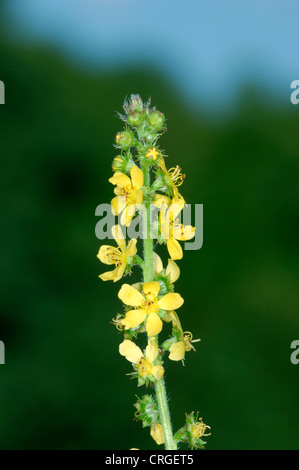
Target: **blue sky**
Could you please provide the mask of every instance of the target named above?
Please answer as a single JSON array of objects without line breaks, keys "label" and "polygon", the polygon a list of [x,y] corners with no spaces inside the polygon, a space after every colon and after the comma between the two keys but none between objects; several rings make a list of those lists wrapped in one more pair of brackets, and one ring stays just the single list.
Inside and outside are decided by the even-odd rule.
[{"label": "blue sky", "polygon": [[290,83],[299,77],[298,41],[299,37],[299,0],[96,0],[4,0],[11,20],[10,30],[12,34],[39,44],[45,43],[53,45],[65,55],[66,59],[74,61],[85,69],[116,69],[125,65],[147,63],[159,68],[182,92],[187,98],[194,99],[213,107],[229,103],[233,100],[242,84],[250,82],[262,85],[280,101],[289,101]]}]

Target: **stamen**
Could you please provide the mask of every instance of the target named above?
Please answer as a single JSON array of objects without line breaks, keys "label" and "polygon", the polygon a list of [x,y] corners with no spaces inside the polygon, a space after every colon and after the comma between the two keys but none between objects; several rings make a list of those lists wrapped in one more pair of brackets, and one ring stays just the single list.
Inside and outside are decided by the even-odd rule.
[{"label": "stamen", "polygon": [[188,331],[187,331],[183,333],[183,340],[185,345],[185,349],[186,351],[190,351],[192,348],[196,353],[196,350],[194,346],[190,343],[198,342],[202,340],[200,339],[196,339],[194,340],[192,339],[193,337],[192,333]]},{"label": "stamen", "polygon": [[121,188],[121,192],[123,197],[127,200],[129,196],[129,192],[126,188],[122,187],[124,188]]},{"label": "stamen", "polygon": [[199,438],[203,436],[207,436],[211,435],[211,433],[205,434],[205,430],[208,428],[209,429],[211,429],[210,426],[209,426],[202,422],[202,418],[199,418],[199,421],[193,425],[192,434],[195,436],[193,437]]},{"label": "stamen", "polygon": [[178,166],[174,167],[172,167],[168,172],[170,178],[175,185],[178,186],[182,185],[186,175],[181,173],[181,168]]},{"label": "stamen", "polygon": [[142,357],[137,365],[138,374],[142,377],[144,377],[150,374],[151,372],[151,367],[150,363],[143,358]]},{"label": "stamen", "polygon": [[121,259],[123,255],[119,249],[114,247],[109,247],[109,249],[107,249],[107,255],[115,264],[117,263],[121,263]]},{"label": "stamen", "polygon": [[122,330],[126,327],[121,323],[122,318],[123,320],[123,315],[122,315],[118,313],[115,319],[114,317],[111,322],[109,323],[111,323],[115,326],[118,331],[124,331]]}]

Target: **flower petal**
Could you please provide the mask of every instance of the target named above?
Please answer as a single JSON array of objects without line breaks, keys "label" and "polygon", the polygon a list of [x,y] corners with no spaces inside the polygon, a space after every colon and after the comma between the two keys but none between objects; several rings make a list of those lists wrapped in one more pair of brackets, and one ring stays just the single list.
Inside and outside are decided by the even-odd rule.
[{"label": "flower petal", "polygon": [[164,443],[164,439],[163,430],[162,426],[158,423],[156,425],[151,427],[150,434],[157,444],[160,445]]},{"label": "flower petal", "polygon": [[140,306],[146,300],[143,296],[138,290],[127,284],[124,284],[121,288],[118,294],[118,296],[123,303],[130,306]]},{"label": "flower petal", "polygon": [[118,186],[117,185],[114,189],[114,194],[118,196],[123,196],[123,188],[122,188]]},{"label": "flower petal", "polygon": [[115,279],[118,274],[118,268],[115,269],[111,271],[106,272],[100,275],[99,276],[100,279],[104,281],[108,281],[111,280],[115,281]]},{"label": "flower petal", "polygon": [[121,320],[121,322],[125,327],[125,329],[135,328],[141,324],[144,320],[146,317],[146,311],[142,309],[135,309],[127,312],[125,318]]},{"label": "flower petal", "polygon": [[136,212],[136,204],[129,204],[122,213],[121,218],[121,224],[124,225],[129,226]]},{"label": "flower petal", "polygon": [[111,200],[111,210],[113,215],[117,215],[121,213],[126,206],[126,203],[125,198],[116,196],[116,197]]},{"label": "flower petal", "polygon": [[179,361],[184,359],[185,355],[185,346],[183,341],[179,341],[179,342],[172,344],[169,350],[170,354],[169,353],[169,358],[170,360]]},{"label": "flower petal", "polygon": [[176,260],[182,259],[183,255],[183,252],[181,247],[179,243],[176,239],[172,238],[169,238],[167,241],[167,248],[171,259]]},{"label": "flower petal", "polygon": [[184,205],[186,205],[186,203],[183,197],[179,192],[178,190],[174,193],[176,193],[173,198],[172,200],[172,204],[179,204],[183,210]]},{"label": "flower petal", "polygon": [[168,173],[165,162],[164,158],[161,156],[158,163],[160,167],[166,174]]},{"label": "flower petal", "polygon": [[113,280],[115,282],[116,282],[122,278],[125,271],[126,265],[127,264],[123,263],[121,265],[117,267],[114,271],[115,271],[115,276]]},{"label": "flower petal", "polygon": [[102,245],[100,248],[98,253],[97,256],[101,262],[108,265],[112,265],[116,263],[113,260],[111,255],[112,255],[114,250],[118,250],[115,247],[107,245]]},{"label": "flower petal", "polygon": [[172,283],[173,283],[179,278],[180,274],[180,269],[176,263],[171,258],[170,260],[169,258],[168,263],[166,270],[166,275],[169,275],[170,281]]},{"label": "flower petal", "polygon": [[116,172],[108,181],[114,185],[116,185],[120,187],[132,186],[130,178],[126,175],[120,172]]},{"label": "flower petal", "polygon": [[112,235],[113,237],[122,251],[123,252],[125,251],[126,245],[126,240],[121,229],[120,225],[116,225],[111,228]]},{"label": "flower petal", "polygon": [[157,194],[153,202],[154,205],[160,208],[164,205],[166,210],[170,205],[171,203],[171,199],[165,195]]},{"label": "flower petal", "polygon": [[185,225],[181,225],[177,227],[174,227],[173,230],[173,236],[175,239],[183,241],[192,239],[195,235],[195,227],[190,226],[192,225],[183,226]]},{"label": "flower petal", "polygon": [[179,293],[168,293],[159,300],[158,303],[159,308],[163,309],[164,310],[175,310],[180,307],[181,307],[184,302],[184,300]]},{"label": "flower petal", "polygon": [[156,298],[160,290],[160,283],[157,281],[151,281],[153,282],[148,282],[144,284],[143,289],[143,293],[144,291],[145,295],[150,294],[154,295]]},{"label": "flower petal", "polygon": [[162,261],[159,255],[155,252],[153,254],[153,264],[154,272],[158,274],[163,270],[163,266]]},{"label": "flower petal", "polygon": [[164,369],[162,365],[157,365],[153,367],[151,373],[155,378],[158,382],[163,377],[164,373]]},{"label": "flower petal", "polygon": [[168,322],[172,321],[173,327],[175,327],[180,330],[180,331],[183,335],[183,330],[178,316],[176,312],[174,311],[169,311],[166,318],[164,320]]},{"label": "flower petal", "polygon": [[141,169],[136,165],[135,165],[131,168],[130,173],[130,174],[132,182],[132,187],[138,190],[143,186],[144,180],[144,175]]},{"label": "flower petal", "polygon": [[153,312],[149,314],[149,315],[146,322],[146,329],[148,336],[154,336],[160,333],[162,329],[163,325],[162,321],[158,315],[156,315],[158,314]]},{"label": "flower petal", "polygon": [[159,351],[158,348],[156,341],[154,337],[150,337],[152,338],[149,338],[147,348],[146,346],[145,354],[146,360],[150,362],[151,363],[155,360],[157,356]]},{"label": "flower petal", "polygon": [[119,346],[119,353],[123,356],[125,356],[127,360],[135,364],[138,363],[143,356],[143,354],[140,348],[133,342],[129,340],[124,340]]},{"label": "flower petal", "polygon": [[170,227],[171,229],[170,221],[167,217],[167,209],[165,205],[162,205],[161,209],[160,210],[160,219],[161,231],[161,235],[164,240],[168,240],[170,236]]},{"label": "flower petal", "polygon": [[179,214],[182,210],[183,207],[181,203],[175,202],[172,201],[172,203],[170,206],[166,215],[167,219],[171,222],[176,219]]},{"label": "flower petal", "polygon": [[126,255],[127,257],[131,257],[135,255],[137,252],[136,243],[137,245],[137,239],[131,239],[128,244],[126,250]]},{"label": "flower petal", "polygon": [[137,210],[139,210],[142,208],[138,207],[142,204],[143,198],[143,191],[140,190],[136,193],[135,200],[137,206]]}]

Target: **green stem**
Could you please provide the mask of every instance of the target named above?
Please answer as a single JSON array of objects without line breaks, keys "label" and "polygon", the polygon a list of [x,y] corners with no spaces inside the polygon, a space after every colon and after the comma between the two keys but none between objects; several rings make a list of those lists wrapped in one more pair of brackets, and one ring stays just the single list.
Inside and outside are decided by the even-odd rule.
[{"label": "green stem", "polygon": [[[177,445],[173,435],[167,398],[164,377],[160,381],[156,382],[155,387],[161,423],[163,430],[165,445],[165,450],[177,450]],[[146,224],[144,238],[143,242],[144,246],[144,259],[143,274],[144,282],[149,282],[153,281],[153,240],[150,235],[151,233],[150,202],[145,202],[144,204],[146,211]],[[144,187],[150,187],[150,177],[149,168],[144,166],[142,168],[144,175]]]},{"label": "green stem", "polygon": [[172,429],[169,410],[166,393],[165,382],[163,377],[160,381],[156,382],[155,387],[156,391],[156,395],[159,408],[159,412],[164,435],[165,447],[166,450],[177,450],[177,444],[174,439]]}]

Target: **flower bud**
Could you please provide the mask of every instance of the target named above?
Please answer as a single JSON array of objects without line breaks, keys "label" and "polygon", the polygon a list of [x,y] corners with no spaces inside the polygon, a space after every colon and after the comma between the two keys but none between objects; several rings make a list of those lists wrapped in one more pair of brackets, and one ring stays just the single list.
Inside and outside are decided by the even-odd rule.
[{"label": "flower bud", "polygon": [[130,155],[119,155],[114,158],[114,159],[112,163],[112,170],[115,172],[119,171],[123,173],[129,173],[130,170],[134,164],[133,160],[132,160]]},{"label": "flower bud", "polygon": [[132,127],[136,127],[140,125],[142,122],[144,118],[144,116],[139,112],[133,112],[133,113],[128,115],[127,120],[128,124],[132,126]]},{"label": "flower bud", "polygon": [[135,141],[134,135],[131,132],[127,131],[121,131],[123,132],[119,132],[116,136],[116,142],[119,147],[127,148],[133,145]]},{"label": "flower bud", "polygon": [[119,156],[115,157],[112,163],[112,169],[114,172],[119,171],[123,171],[123,162],[124,158],[122,156]]},{"label": "flower bud", "polygon": [[132,94],[130,98],[130,104],[129,104],[131,112],[136,112],[134,111],[141,112],[143,109],[143,104],[142,100],[140,96],[136,94],[137,95]]},{"label": "flower bud", "polygon": [[155,129],[160,130],[163,128],[165,122],[165,118],[164,114],[157,110],[155,110],[150,114],[149,119],[150,123]]},{"label": "flower bud", "polygon": [[151,159],[155,161],[159,156],[159,152],[157,148],[155,147],[151,148],[148,148],[146,152],[145,157]]}]

